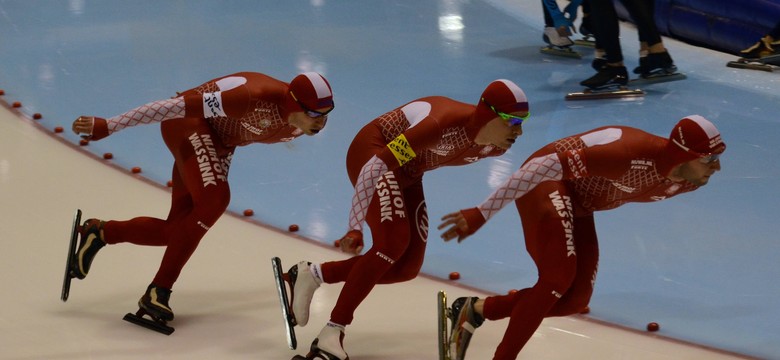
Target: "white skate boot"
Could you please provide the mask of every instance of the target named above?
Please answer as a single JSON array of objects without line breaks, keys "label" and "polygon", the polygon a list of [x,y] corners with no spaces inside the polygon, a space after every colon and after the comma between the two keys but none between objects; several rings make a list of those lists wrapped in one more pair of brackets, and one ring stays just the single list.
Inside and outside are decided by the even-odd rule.
[{"label": "white skate boot", "polygon": [[350,358],[343,348],[344,330],[343,326],[329,322],[321,331],[318,336],[311,345],[310,354],[329,360],[347,360]]},{"label": "white skate boot", "polygon": [[552,27],[545,27],[544,31],[543,40],[552,46],[558,47],[560,48],[573,46],[574,42],[567,36],[561,36],[556,28]]},{"label": "white skate boot", "polygon": [[291,287],[292,305],[292,310],[297,326],[304,326],[308,323],[309,317],[309,311],[314,292],[320,287],[321,280],[314,276],[310,268],[311,264],[305,261],[302,261],[290,268],[288,274]]},{"label": "white skate boot", "polygon": [[581,58],[583,56],[572,49],[573,41],[567,36],[560,35],[557,29],[553,27],[545,27],[543,35],[543,40],[549,45],[540,49],[542,53],[553,55],[577,58]]}]

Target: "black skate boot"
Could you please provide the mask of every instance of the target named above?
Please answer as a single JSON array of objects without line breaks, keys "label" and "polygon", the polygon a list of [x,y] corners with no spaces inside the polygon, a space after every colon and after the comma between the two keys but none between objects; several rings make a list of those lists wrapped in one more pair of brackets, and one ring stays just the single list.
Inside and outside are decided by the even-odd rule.
[{"label": "black skate boot", "polygon": [[639,65],[633,69],[633,73],[638,75],[643,73],[648,64],[647,63],[647,57],[649,53],[648,50],[640,50],[639,54],[639,58],[638,61]]},{"label": "black skate boot", "polygon": [[595,49],[594,53],[594,57],[591,63],[591,66],[594,70],[599,71],[602,67],[606,66],[608,62],[606,58],[606,52],[602,49]]},{"label": "black skate boot", "polygon": [[640,66],[634,71],[640,74],[640,77],[645,79],[655,77],[659,77],[677,74],[677,68],[674,64],[672,59],[668,52],[663,52],[661,53],[650,53],[645,57],[640,57]]},{"label": "black skate boot", "polygon": [[628,82],[628,75],[625,66],[612,66],[606,65],[601,67],[595,75],[581,82],[579,84],[593,90],[599,90],[613,88],[621,88],[626,86]]},{"label": "black skate boot", "polygon": [[95,219],[88,219],[83,223],[80,233],[80,239],[79,246],[70,263],[70,270],[73,277],[80,279],[84,279],[90,270],[91,264],[98,251],[106,245],[103,234],[103,227],[106,222]]},{"label": "black skate boot", "polygon": [[482,325],[484,321],[484,317],[478,314],[474,309],[474,305],[478,299],[477,297],[462,297],[455,300],[452,304],[450,313],[452,324],[452,329],[450,335],[450,354],[455,356],[454,360],[463,360],[471,338],[475,329]]},{"label": "black skate boot", "polygon": [[596,55],[592,61],[591,65],[594,70],[598,71],[603,67],[607,65],[607,62],[606,58]]},{"label": "black skate boot", "polygon": [[174,319],[174,315],[172,310],[168,304],[172,290],[160,287],[150,283],[145,293],[138,302],[140,308],[155,319],[159,319],[165,321],[170,321]]},{"label": "black skate boot", "polygon": [[756,43],[750,47],[740,51],[740,56],[745,59],[757,59],[772,55],[776,53],[775,45],[776,46],[780,47],[780,40],[773,41],[767,36],[765,36]]}]

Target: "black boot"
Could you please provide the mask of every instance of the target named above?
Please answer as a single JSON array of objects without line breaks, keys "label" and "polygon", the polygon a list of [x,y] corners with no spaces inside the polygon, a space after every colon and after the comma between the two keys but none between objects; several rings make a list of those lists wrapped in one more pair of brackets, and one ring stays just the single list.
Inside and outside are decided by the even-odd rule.
[{"label": "black boot", "polygon": [[640,58],[640,64],[638,71],[641,77],[645,78],[657,76],[670,75],[677,72],[677,68],[668,52],[663,52],[661,53],[651,53],[644,57]]},{"label": "black boot", "polygon": [[166,321],[170,321],[174,319],[174,314],[168,303],[172,290],[160,287],[153,284],[150,284],[144,294],[139,301],[138,305],[155,319],[160,319]]},{"label": "black boot", "polygon": [[71,275],[79,279],[84,279],[90,270],[91,264],[98,251],[106,245],[103,239],[103,226],[105,222],[95,219],[88,219],[83,223],[80,233],[79,247],[71,262]]},{"label": "black boot", "polygon": [[628,81],[628,75],[625,66],[613,66],[605,65],[598,70],[597,74],[581,82],[579,84],[594,90],[612,87],[623,87],[627,85]]}]

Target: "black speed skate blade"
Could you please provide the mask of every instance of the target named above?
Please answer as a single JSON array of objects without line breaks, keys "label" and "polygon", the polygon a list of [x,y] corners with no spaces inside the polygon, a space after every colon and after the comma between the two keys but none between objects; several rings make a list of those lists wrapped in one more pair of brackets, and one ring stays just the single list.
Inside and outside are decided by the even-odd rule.
[{"label": "black speed skate blade", "polygon": [[272,263],[273,271],[282,314],[283,319],[285,323],[288,346],[291,350],[295,350],[297,347],[297,341],[294,327],[296,323],[290,310],[291,306],[287,291],[285,276],[282,266],[280,257],[272,257]]},{"label": "black speed skate blade", "polygon": [[565,97],[566,100],[585,100],[608,99],[627,99],[643,97],[646,93],[639,89],[631,89],[623,87],[618,88],[610,88],[603,90],[598,90],[586,89],[580,92],[568,93]]},{"label": "black speed skate blade", "polygon": [[[727,66],[733,68],[744,69],[757,70],[769,72],[773,72],[777,67],[777,66],[766,63],[760,59],[750,59],[740,58],[739,60],[733,61],[727,63]],[[776,61],[780,62],[780,60]]]},{"label": "black speed skate blade", "polygon": [[574,51],[571,47],[565,47],[548,46],[540,48],[540,52],[545,54],[572,58],[581,59],[582,55],[578,52]]},{"label": "black speed skate blade", "polygon": [[629,84],[633,86],[640,86],[674,81],[683,80],[687,78],[686,74],[680,73],[673,73],[669,74],[663,74],[653,75],[646,77],[640,77],[629,81]]},{"label": "black speed skate blade", "polygon": [[[167,325],[167,322],[161,319],[155,319],[143,309],[139,309],[135,314],[131,313],[127,313],[122,319],[134,324],[166,335],[171,335],[175,329]],[[148,315],[153,319],[148,319],[143,316]]]},{"label": "black speed skate blade", "polygon": [[437,295],[437,305],[438,313],[437,315],[438,333],[439,360],[451,360],[450,346],[449,342],[450,340],[448,318],[450,317],[447,302],[447,296],[445,291],[440,290]]},{"label": "black speed skate blade", "polygon": [[77,209],[73,221],[68,252],[66,262],[61,293],[61,300],[64,302],[68,301],[71,281],[74,276],[71,273],[72,263],[75,258],[76,247],[79,236],[80,224],[82,213],[80,209]]}]

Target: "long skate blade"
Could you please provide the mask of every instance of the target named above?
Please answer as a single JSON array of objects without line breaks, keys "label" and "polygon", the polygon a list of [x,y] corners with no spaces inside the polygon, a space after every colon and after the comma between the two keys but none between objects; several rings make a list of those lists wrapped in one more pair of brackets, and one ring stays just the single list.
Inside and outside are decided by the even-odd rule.
[{"label": "long skate blade", "polygon": [[80,223],[82,214],[81,210],[77,208],[73,221],[69,247],[67,256],[65,269],[61,293],[61,300],[65,303],[68,299],[72,277],[71,275],[72,261],[75,255],[76,245],[78,240]]},{"label": "long skate blade", "polygon": [[595,48],[595,40],[590,38],[583,38],[575,40],[574,39],[574,44],[578,46],[589,47],[593,48],[594,46]]},{"label": "long skate blade", "polygon": [[580,59],[583,58],[581,54],[569,48],[564,50],[565,49],[559,49],[548,46],[540,49],[540,52],[545,54],[564,57]]},{"label": "long skate blade", "polygon": [[284,272],[282,266],[280,257],[272,257],[272,263],[273,271],[282,313],[282,316],[285,323],[288,346],[291,350],[295,350],[297,347],[297,341],[294,328],[294,324],[292,320],[292,316],[289,310],[290,309],[289,298],[287,292],[285,281],[283,277]]},{"label": "long skate blade", "polygon": [[660,83],[667,82],[683,80],[687,78],[686,74],[678,73],[672,73],[674,74],[651,76],[652,77],[634,79],[629,81],[629,84],[633,86],[640,86]]},{"label": "long skate blade", "polygon": [[627,99],[643,97],[646,93],[639,89],[624,89],[600,91],[595,91],[588,89],[581,92],[568,93],[565,97],[566,100],[585,100],[608,99],[616,99],[623,98]]},{"label": "long skate blade", "polygon": [[771,55],[763,57],[759,60],[763,63],[770,65],[780,66],[780,54],[773,54],[775,55]]},{"label": "long skate blade", "polygon": [[148,319],[142,316],[144,312],[140,311],[137,313],[127,313],[122,319],[134,324],[166,335],[170,335],[176,330],[172,327],[168,326],[162,321],[157,321]]},{"label": "long skate blade", "polygon": [[757,62],[748,62],[750,61],[740,59],[740,60],[728,62],[727,67],[742,69],[759,70],[759,71],[774,72],[774,66]]},{"label": "long skate blade", "polygon": [[451,360],[449,337],[448,330],[449,332],[447,309],[447,300],[446,291],[440,290],[437,295],[438,323],[438,332],[439,360]]}]

